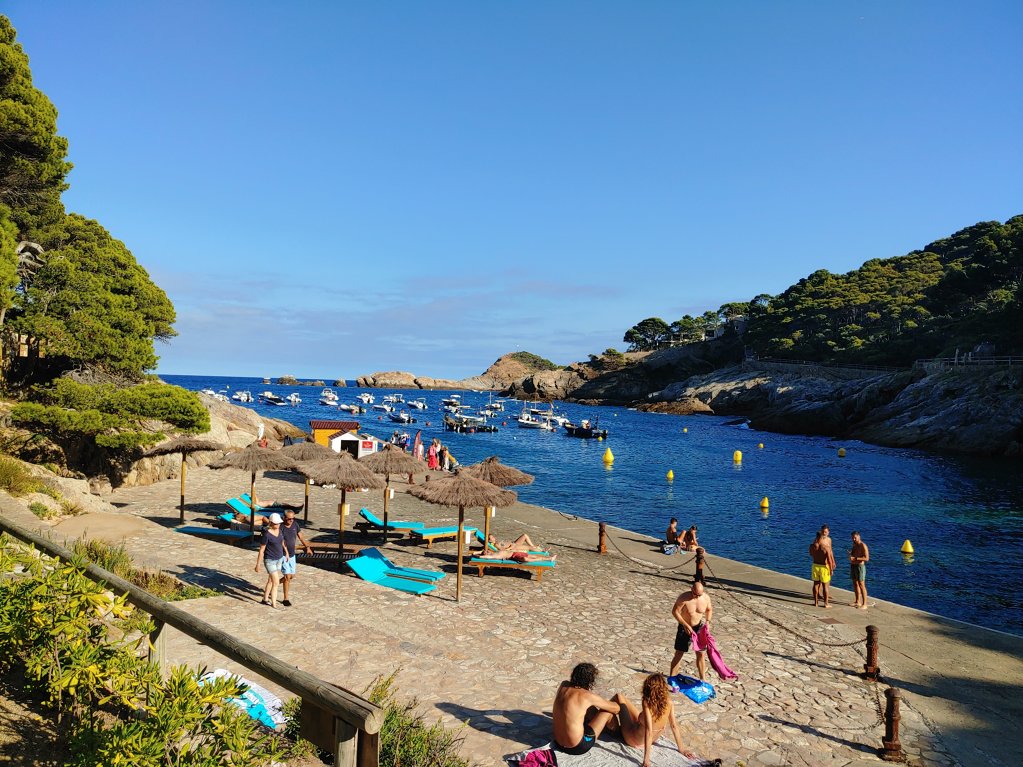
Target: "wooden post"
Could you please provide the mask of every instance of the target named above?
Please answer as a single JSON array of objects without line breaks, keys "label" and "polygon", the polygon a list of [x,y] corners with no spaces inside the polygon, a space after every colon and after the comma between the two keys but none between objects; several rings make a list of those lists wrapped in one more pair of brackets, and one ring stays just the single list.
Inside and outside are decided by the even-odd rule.
[{"label": "wooden post", "polygon": [[309,503],[309,480],[307,477],[305,480],[304,501],[304,514],[303,521],[308,523]]},{"label": "wooden post", "polygon": [[607,551],[606,542],[606,522],[600,522],[598,526],[598,545],[597,552],[604,555]]},{"label": "wooden post", "polygon": [[489,548],[490,524],[491,516],[495,509],[495,507],[488,506],[484,508],[485,518],[484,545],[484,554]]},{"label": "wooden post", "polygon": [[879,755],[883,761],[901,762],[905,759],[899,738],[900,710],[901,691],[896,688],[886,688],[885,693],[886,699],[885,722],[885,733]]},{"label": "wooden post", "polygon": [[257,501],[254,488],[255,472],[252,472],[250,482],[250,534],[254,534],[254,520],[256,513]]},{"label": "wooden post", "polygon": [[335,767],[357,767],[357,747],[358,729],[339,718],[334,718],[334,743],[333,754]]},{"label": "wooden post", "polygon": [[362,730],[358,737],[358,757],[357,761],[358,767],[378,767],[380,750],[379,741],[379,733],[368,733]]},{"label": "wooden post", "polygon": [[344,570],[344,559],[345,517],[345,508],[346,504],[342,502],[338,504],[339,524],[339,572]]},{"label": "wooden post", "polygon": [[694,577],[694,582],[705,583],[704,570],[705,561],[704,560],[704,549],[701,547],[697,547],[696,552],[696,567]]},{"label": "wooden post", "polygon": [[456,597],[456,602],[460,602],[462,583],[463,557],[464,533],[463,535],[464,517],[464,506],[459,505],[458,536],[457,554]]},{"label": "wooden post", "polygon": [[187,465],[186,464],[186,454],[182,451],[181,458],[180,485],[180,522],[184,524],[185,518],[185,489]]},{"label": "wooden post", "polygon": [[389,474],[385,474],[385,481],[384,500],[383,517],[384,524],[383,533],[383,542],[386,543],[388,538],[388,525],[389,503],[390,490],[389,481]]},{"label": "wooden post", "polygon": [[878,655],[878,638],[879,630],[877,626],[871,625],[866,626],[866,649],[867,655],[866,662],[864,666],[864,677],[869,680],[873,681],[877,681],[879,676]]},{"label": "wooden post", "polygon": [[[147,653],[149,662],[157,666],[157,668],[162,679],[164,676],[166,661],[166,635],[164,630],[165,624],[161,619],[153,618],[154,627],[153,631],[149,633],[149,644]],[[147,703],[151,701],[152,689],[147,686],[146,693],[146,697]]]}]

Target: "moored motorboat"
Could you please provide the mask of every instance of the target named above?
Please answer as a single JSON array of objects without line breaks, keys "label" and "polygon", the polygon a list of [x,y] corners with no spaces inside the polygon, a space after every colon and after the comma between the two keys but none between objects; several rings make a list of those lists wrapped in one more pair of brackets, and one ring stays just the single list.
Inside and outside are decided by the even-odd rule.
[{"label": "moored motorboat", "polygon": [[293,392],[285,398],[287,402],[294,406],[301,404],[302,400],[298,393]]},{"label": "moored motorboat", "polygon": [[284,398],[280,397],[269,391],[266,391],[259,395],[259,401],[263,404],[277,406],[287,406],[288,402]]},{"label": "moored motorboat", "polygon": [[332,388],[326,387],[320,392],[319,404],[326,406],[337,406],[339,398]]},{"label": "moored motorboat", "polygon": [[418,398],[405,403],[408,407],[420,410],[426,410],[428,406],[425,398]]},{"label": "moored motorboat", "polygon": [[390,404],[386,403],[376,403],[378,404],[373,404],[371,409],[377,411],[390,412],[394,411],[394,406]]},{"label": "moored motorboat", "polygon": [[238,402],[249,403],[253,402],[253,397],[250,391],[246,390],[240,390],[242,391],[237,391],[232,395],[231,399]]},{"label": "moored motorboat", "polygon": [[470,417],[458,415],[444,415],[444,429],[460,433],[495,433],[499,430],[497,426],[488,424],[484,421],[480,422],[481,419],[471,419]]},{"label": "moored motorboat", "polygon": [[577,425],[570,423],[565,423],[564,427],[568,435],[581,438],[597,438],[606,439],[608,435],[607,429],[599,429],[596,423],[592,423],[588,420],[584,419]]},{"label": "moored motorboat", "polygon": [[357,399],[358,399],[364,404],[372,404],[375,402],[375,398],[372,394],[364,392],[357,395]]},{"label": "moored motorboat", "polygon": [[393,412],[389,414],[389,418],[392,422],[401,423],[415,423],[416,419],[411,416],[407,411],[401,411],[397,412]]}]

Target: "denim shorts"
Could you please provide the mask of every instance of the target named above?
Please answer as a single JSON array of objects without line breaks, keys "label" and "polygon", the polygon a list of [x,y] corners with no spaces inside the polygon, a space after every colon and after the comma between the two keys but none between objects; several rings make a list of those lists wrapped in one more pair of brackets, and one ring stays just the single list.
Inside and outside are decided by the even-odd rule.
[{"label": "denim shorts", "polygon": [[264,560],[264,567],[268,573],[280,572],[286,558],[282,557],[280,559],[272,560]]},{"label": "denim shorts", "polygon": [[294,556],[284,558],[281,571],[283,575],[295,575],[297,568],[297,558]]}]

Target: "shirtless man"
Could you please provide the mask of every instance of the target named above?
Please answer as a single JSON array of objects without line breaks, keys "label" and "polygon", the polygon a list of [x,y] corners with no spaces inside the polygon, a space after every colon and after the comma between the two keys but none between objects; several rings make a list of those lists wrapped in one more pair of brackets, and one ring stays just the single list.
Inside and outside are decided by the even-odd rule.
[{"label": "shirtless man", "polygon": [[829,526],[825,524],[820,528],[823,535],[822,540],[822,545],[825,546],[828,552],[828,566],[832,575],[837,566],[833,551],[833,543],[830,534]]},{"label": "shirtless man", "polygon": [[676,545],[680,544],[680,537],[677,530],[677,525],[678,521],[677,518],[671,518],[669,525],[665,533],[665,540],[668,545]]},{"label": "shirtless man", "polygon": [[573,669],[570,679],[560,684],[553,705],[553,731],[555,743],[561,751],[571,754],[584,754],[592,748],[600,734],[611,718],[620,712],[620,705],[591,692],[598,673],[594,664],[580,663]]},{"label": "shirtless man", "polygon": [[[690,591],[680,594],[671,612],[679,624],[674,645],[675,652],[670,668],[669,676],[674,676],[678,673],[682,658],[691,645],[692,639],[705,625],[709,628],[712,617],[713,608],[709,595],[705,594],[703,583],[695,582]],[[706,652],[696,652],[696,662],[699,679],[704,681],[706,668]]]},{"label": "shirtless man", "polygon": [[823,528],[816,534],[814,542],[810,546],[808,551],[812,561],[811,575],[813,583],[813,589],[814,607],[819,606],[820,599],[823,598],[824,608],[829,608],[829,594],[828,585],[831,579],[833,555],[828,547],[822,543],[825,538],[825,529]]},{"label": "shirtless man", "polygon": [[862,540],[858,531],[854,531],[851,535],[852,539],[852,547],[849,552],[850,572],[855,594],[853,606],[859,609],[867,609],[867,593],[865,584],[866,576],[866,564],[869,560],[869,550],[867,546]]},{"label": "shirtless man", "polygon": [[695,551],[699,546],[697,539],[697,525],[692,525],[683,535],[681,543],[682,548],[687,551]]}]

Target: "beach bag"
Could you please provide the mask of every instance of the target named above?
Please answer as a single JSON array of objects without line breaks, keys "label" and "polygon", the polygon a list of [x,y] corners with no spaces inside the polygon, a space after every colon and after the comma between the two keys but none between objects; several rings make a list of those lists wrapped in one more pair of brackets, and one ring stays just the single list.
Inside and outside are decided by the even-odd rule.
[{"label": "beach bag", "polygon": [[542,747],[524,751],[506,758],[507,763],[519,767],[557,767],[557,759],[556,752],[548,745]]},{"label": "beach bag", "polygon": [[664,554],[669,555],[673,555],[679,552],[680,548],[678,544],[662,544],[662,550]]},{"label": "beach bag", "polygon": [[695,703],[700,704],[711,698],[717,697],[713,686],[698,679],[684,675],[678,675],[667,678],[668,687],[674,692],[683,694]]}]

